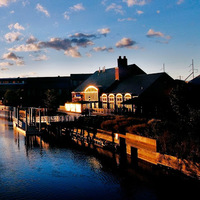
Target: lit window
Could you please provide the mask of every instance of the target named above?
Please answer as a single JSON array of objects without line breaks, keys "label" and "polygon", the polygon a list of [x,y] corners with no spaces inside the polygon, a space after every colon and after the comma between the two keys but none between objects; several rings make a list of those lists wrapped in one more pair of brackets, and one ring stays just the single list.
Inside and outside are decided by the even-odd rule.
[{"label": "lit window", "polygon": [[109,103],[114,103],[114,94],[110,94],[109,97]]},{"label": "lit window", "polygon": [[116,97],[116,101],[117,103],[121,103],[123,101],[122,96],[122,94],[117,94]]},{"label": "lit window", "polygon": [[126,93],[124,97],[125,102],[126,101],[130,99],[131,99],[131,94],[130,93]]},{"label": "lit window", "polygon": [[106,94],[102,94],[102,102],[107,102],[107,95]]},{"label": "lit window", "polygon": [[92,86],[88,86],[85,90],[85,100],[88,101],[98,101],[98,89],[96,87]]}]

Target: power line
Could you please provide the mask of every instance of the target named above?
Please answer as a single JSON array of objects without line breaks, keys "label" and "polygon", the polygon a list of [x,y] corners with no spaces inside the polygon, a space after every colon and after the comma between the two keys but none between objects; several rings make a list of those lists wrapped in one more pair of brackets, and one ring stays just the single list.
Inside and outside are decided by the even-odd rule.
[{"label": "power line", "polygon": [[192,58],[192,63],[187,67],[191,67],[192,68],[188,71],[191,72],[187,77],[185,80],[185,81],[191,76],[192,76],[194,80],[195,76],[195,72],[199,71],[197,70],[199,69],[195,69],[194,65],[194,61]]}]

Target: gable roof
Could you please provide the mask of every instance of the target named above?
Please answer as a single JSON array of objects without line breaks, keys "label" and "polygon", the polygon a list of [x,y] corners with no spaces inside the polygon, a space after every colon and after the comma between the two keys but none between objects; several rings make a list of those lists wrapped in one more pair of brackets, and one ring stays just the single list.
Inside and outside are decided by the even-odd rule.
[{"label": "gable roof", "polygon": [[89,85],[92,85],[104,91],[112,85],[115,81],[115,68],[111,68],[109,69],[105,69],[105,71],[97,71],[92,75],[78,87],[73,91],[75,92],[81,92],[85,90]]},{"label": "gable roof", "polygon": [[[100,70],[102,71],[97,71],[93,74],[85,81],[78,87],[73,91],[76,92],[81,92],[85,90],[89,85],[92,85],[100,89],[101,92],[106,92],[115,87],[115,86],[119,81],[116,81],[115,78],[115,68],[108,68],[110,69]],[[134,64],[130,64],[132,65],[128,65],[126,69],[127,69],[126,76],[122,78],[121,79],[120,81],[123,81],[125,77],[128,77],[134,75],[142,74],[146,74],[145,72],[136,65]]]},{"label": "gable roof", "polygon": [[169,76],[165,73],[157,73],[153,74],[143,74],[131,76],[118,83],[113,90],[110,91],[110,93],[130,93],[135,95],[138,96],[140,95],[150,87],[160,78],[165,76]]},{"label": "gable roof", "polygon": [[195,85],[200,85],[200,75],[196,77],[190,81],[188,82]]}]

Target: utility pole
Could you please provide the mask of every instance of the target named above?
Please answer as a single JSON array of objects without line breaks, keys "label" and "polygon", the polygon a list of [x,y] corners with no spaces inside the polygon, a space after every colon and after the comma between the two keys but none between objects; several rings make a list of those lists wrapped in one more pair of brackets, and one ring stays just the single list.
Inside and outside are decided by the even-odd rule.
[{"label": "utility pole", "polygon": [[165,63],[163,63],[163,66],[160,70],[164,72],[165,72]]},{"label": "utility pole", "polygon": [[165,72],[165,63],[163,63],[163,72]]},{"label": "utility pole", "polygon": [[191,66],[191,70],[188,72],[191,72],[189,75],[185,80],[186,81],[192,74],[193,80],[195,77],[195,71],[199,71],[198,70],[194,68],[194,61],[192,58],[192,64],[189,65],[190,68]]},{"label": "utility pole", "polygon": [[191,63],[192,67],[193,78],[194,80],[194,70],[195,72],[194,66],[194,62],[192,58],[192,65]]}]

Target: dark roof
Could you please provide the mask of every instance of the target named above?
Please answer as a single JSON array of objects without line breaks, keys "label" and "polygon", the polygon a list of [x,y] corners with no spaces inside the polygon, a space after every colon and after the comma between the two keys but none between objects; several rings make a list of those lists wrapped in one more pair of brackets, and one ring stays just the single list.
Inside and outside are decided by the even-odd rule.
[{"label": "dark roof", "polygon": [[190,81],[188,82],[195,85],[200,85],[200,75],[196,77]]},{"label": "dark roof", "polygon": [[99,71],[97,71],[92,75],[78,87],[73,91],[76,92],[81,92],[85,90],[89,85],[92,85],[104,91],[112,85],[115,81],[115,68],[111,68],[109,69],[105,69],[104,73],[101,69],[100,73]]},{"label": "dark roof", "polygon": [[[146,91],[151,87],[151,91],[157,93],[159,89],[160,86],[158,85],[166,85],[166,87],[168,83],[165,83],[165,80],[172,80],[172,78],[165,73],[156,73],[154,74],[143,74],[139,75],[131,76],[124,80],[118,83],[115,88],[111,91],[109,92],[114,93],[130,93],[135,95],[138,96],[145,92]],[[158,84],[157,86],[156,83],[160,78],[164,78]],[[153,87],[154,86],[156,87]]]},{"label": "dark roof", "polygon": [[71,81],[72,80],[79,80],[77,81],[82,80],[86,80],[90,75],[91,77],[92,73],[87,73],[89,74],[70,74]]},{"label": "dark roof", "polygon": [[[92,85],[100,89],[102,93],[103,92],[107,92],[110,90],[108,89],[114,88],[117,81],[115,79],[115,68],[110,68],[108,69],[97,71],[92,75],[78,87],[73,91],[76,92],[81,92],[85,90],[89,85]],[[130,64],[132,65],[128,65],[126,69],[129,71],[125,77],[135,75],[142,74],[146,74],[145,72],[136,65],[134,64]],[[123,80],[124,78],[120,79]]]}]

